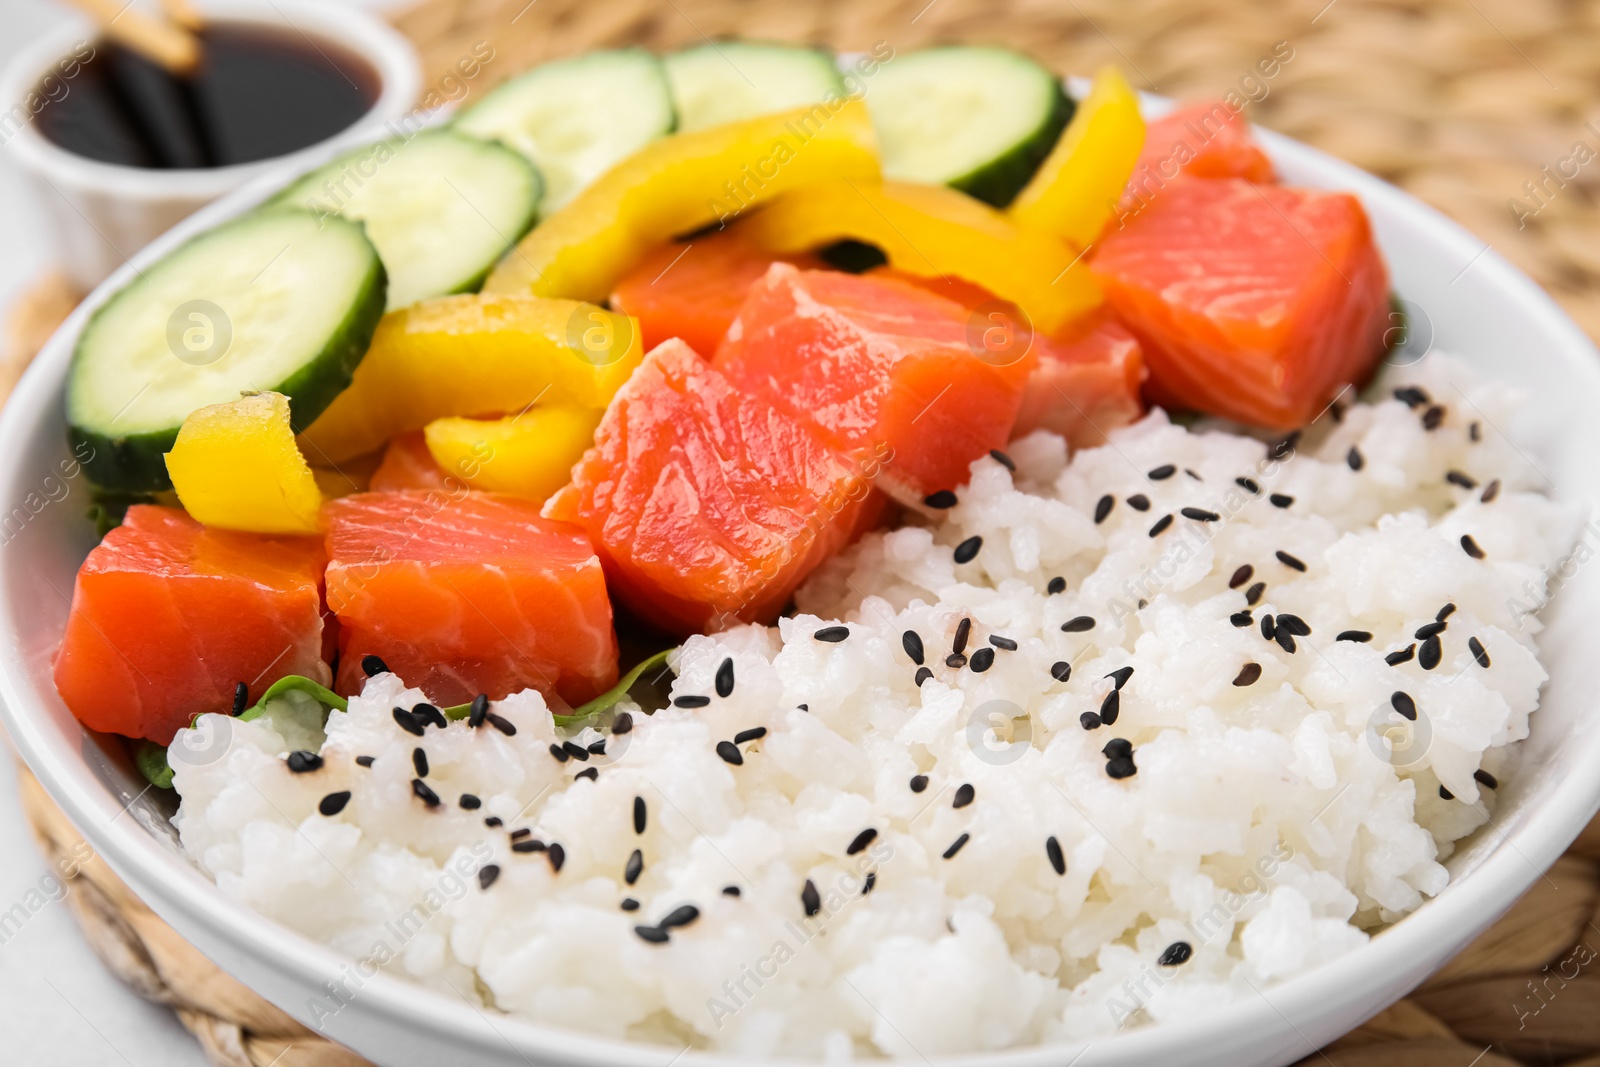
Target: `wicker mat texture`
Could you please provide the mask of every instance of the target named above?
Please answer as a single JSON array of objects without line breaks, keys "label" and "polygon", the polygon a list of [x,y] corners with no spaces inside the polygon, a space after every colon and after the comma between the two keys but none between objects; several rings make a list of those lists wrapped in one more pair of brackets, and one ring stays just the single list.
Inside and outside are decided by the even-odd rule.
[{"label": "wicker mat texture", "polygon": [[[1458,220],[1547,288],[1594,338],[1600,332],[1600,0],[1136,0],[825,0],[821,2],[701,0],[425,0],[394,18],[421,50],[430,91],[447,98],[473,97],[538,60],[624,43],[669,49],[729,35],[828,44],[840,50],[869,48],[882,40],[897,51],[951,41],[998,43],[1025,50],[1061,72],[1085,73],[1114,62],[1142,89],[1182,98],[1217,98],[1232,91],[1249,101],[1245,117],[1332,152],[1413,192]],[[1600,951],[1600,832],[1599,819],[1507,916],[1413,995],[1302,1062],[1347,1067],[1600,1067],[1600,981],[1588,966]],[[170,1005],[219,1067],[359,1067],[365,1061],[313,1034],[218,970],[150,912],[97,858],[77,867],[68,901],[104,964],[143,996]],[[41,278],[9,311],[0,395],[81,295],[54,276]],[[81,837],[24,770],[22,798],[42,851],[52,860],[78,856]],[[466,79],[461,62],[486,53],[493,55]]]}]

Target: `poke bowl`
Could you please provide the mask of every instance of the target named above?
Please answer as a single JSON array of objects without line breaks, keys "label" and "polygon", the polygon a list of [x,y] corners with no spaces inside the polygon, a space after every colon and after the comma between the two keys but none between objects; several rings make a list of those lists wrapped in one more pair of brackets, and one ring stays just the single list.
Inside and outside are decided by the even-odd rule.
[{"label": "poke bowl", "polygon": [[[1600,808],[1587,627],[1600,615],[1600,581],[1589,571],[1600,377],[1594,346],[1534,284],[1445,217],[1356,168],[1266,131],[1253,132],[1270,174],[1163,182],[1147,209],[1116,203],[1140,150],[1125,143],[1106,198],[1070,157],[1084,145],[1105,147],[1140,104],[1113,73],[1073,87],[1078,114],[1044,94],[1048,142],[1021,154],[990,146],[985,168],[890,159],[897,129],[875,113],[886,183],[848,142],[876,143],[851,104],[895,99],[892,55],[846,79],[834,119],[802,133],[758,115],[697,114],[686,91],[610,161],[547,159],[491,109],[405,140],[373,173],[443,174],[480,226],[478,249],[396,239],[376,181],[339,192],[336,167],[267,178],[201,211],[138,254],[80,306],[40,353],[0,417],[0,500],[14,501],[0,563],[4,721],[24,758],[91,845],[164,920],[221,967],[304,1024],[380,1064],[687,1064],[888,1055],[969,1064],[1282,1064],[1298,1060],[1405,994],[1507,910]],[[1334,342],[1329,384],[1281,397],[1246,364],[1176,365],[1173,338],[1140,314],[1139,271],[1173,253],[1138,245],[1183,197],[1226,193],[1228,210],[1282,223],[1330,269],[1324,292],[1378,288],[1355,332]],[[865,445],[770,388],[761,338],[825,364],[850,344],[805,333],[819,306],[867,339],[926,356],[927,316],[941,316],[927,392],[896,423],[885,401]],[[1081,397],[1013,439],[1023,381],[1098,299],[1096,283],[1131,322],[1167,405],[1206,409],[1210,421],[1136,413],[1117,429]],[[713,482],[768,518],[780,543],[713,596],[700,556],[654,566]],[[246,677],[235,662],[176,710],[149,702],[175,634],[292,630],[290,601],[313,620]],[[465,457],[500,423],[481,467],[516,458],[515,418],[532,410],[544,437],[519,472],[541,488],[510,494],[460,463],[469,490],[393,519],[410,490],[373,490],[376,471]],[[538,302],[517,350],[564,349],[576,362],[500,403],[469,395],[496,349],[447,354],[461,322],[514,319],[520,298]],[[729,229],[766,255],[725,319],[691,277],[665,337],[652,304],[657,284]],[[465,550],[527,580],[555,622],[508,639],[516,612],[489,618],[495,585],[465,569],[397,594],[394,566],[457,564]],[[273,588],[278,599],[149,600],[96,609],[94,577],[130,583],[161,567]],[[264,271],[298,242],[315,250],[276,291],[304,301],[234,305],[192,278],[258,254]],[[1376,254],[1322,239],[1328,201],[1299,189],[1352,193]],[[392,631],[434,611],[474,634],[471,652],[422,650]],[[654,235],[614,270],[567,254],[581,240],[616,241],[616,218]],[[316,318],[288,364],[247,336],[263,320]],[[257,380],[198,384],[185,368],[228,367],[219,325],[256,359]],[[115,426],[145,395],[146,377],[179,405],[137,432]],[[628,50],[588,57],[624,87],[655,60]],[[952,49],[927,52],[933,76],[995,60]],[[1036,208],[1020,237],[987,212],[1013,200]],[[404,362],[406,338],[423,337],[444,374]],[[538,406],[552,386],[592,422]],[[608,593],[634,621],[618,653]],[[278,546],[241,565],[236,533]],[[494,103],[519,113],[538,70]],[[955,383],[955,415],[916,426]],[[766,59],[802,82],[815,56]],[[426,425],[425,452],[406,456],[393,442]],[[641,198],[635,185],[666,172],[683,182]],[[1028,190],[1067,174],[1077,196]],[[871,392],[855,367],[839,405]],[[338,650],[323,646],[323,615],[337,616]],[[716,336],[690,349],[709,307]],[[505,546],[534,537],[534,564]]]}]

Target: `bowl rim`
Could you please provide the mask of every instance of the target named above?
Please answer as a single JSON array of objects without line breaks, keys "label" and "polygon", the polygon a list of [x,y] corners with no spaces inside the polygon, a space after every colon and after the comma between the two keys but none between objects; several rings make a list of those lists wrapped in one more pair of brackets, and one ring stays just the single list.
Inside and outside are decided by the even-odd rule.
[{"label": "bowl rim", "polygon": [[[1569,774],[1554,785],[1534,814],[1506,832],[1470,871],[1361,947],[1298,976],[1256,989],[1259,997],[1238,999],[1196,1020],[1144,1026],[1099,1039],[1046,1043],[1001,1051],[924,1057],[946,1067],[1059,1067],[1084,1061],[1091,1048],[1112,1054],[1117,1063],[1144,1063],[1214,1042],[1220,1049],[1250,1027],[1292,1028],[1305,1042],[1304,1056],[1318,1047],[1293,1020],[1328,1016],[1360,1004],[1364,975],[1408,973],[1431,945],[1464,946],[1460,934],[1486,915],[1499,916],[1558,858],[1600,807],[1600,777]],[[160,915],[179,914],[306,990],[350,969],[350,958],[229,898],[192,863],[142,827],[130,834],[114,826],[136,797],[116,798],[100,784],[66,736],[52,737],[46,715],[27,712],[36,698],[14,636],[0,634],[0,717],[26,762],[49,793],[97,851]],[[730,1064],[750,1062],[738,1056],[609,1038],[506,1015],[493,1016],[401,977],[381,972],[363,982],[364,1014],[414,1031],[420,1026],[467,1055],[475,1048],[511,1049],[529,1064],[528,1055],[586,1067],[668,1067],[676,1063]],[[1600,351],[1554,300],[1488,245],[1439,212],[1371,174],[1281,134],[1253,128],[1274,163],[1316,172],[1319,185],[1333,186],[1404,215],[1467,269],[1481,273],[1496,292],[1543,318],[1596,396],[1600,394]],[[287,183],[299,170],[279,160],[280,166],[201,210],[131,257],[74,310],[30,364],[0,415],[0,494],[17,488],[17,463],[34,423],[44,418],[65,375],[74,339],[95,309],[143,268],[194,235],[248,210]],[[1600,730],[1576,758],[1578,764],[1600,765]],[[0,603],[11,603],[19,594],[0,567]],[[1159,114],[1171,104],[1149,97],[1148,114]],[[337,146],[323,145],[314,155],[331,158]],[[299,1004],[278,1006],[304,1020]],[[337,1040],[338,1029],[320,1032]]]}]

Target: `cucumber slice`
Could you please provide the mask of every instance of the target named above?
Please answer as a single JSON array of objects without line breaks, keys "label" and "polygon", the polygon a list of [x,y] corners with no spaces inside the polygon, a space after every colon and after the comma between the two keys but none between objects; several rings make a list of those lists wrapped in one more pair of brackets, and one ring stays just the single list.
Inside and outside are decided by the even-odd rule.
[{"label": "cucumber slice", "polygon": [[932,48],[900,56],[878,69],[866,97],[878,136],[885,179],[949,185],[997,207],[1004,207],[1017,195],[1052,148],[1072,115],[1073,105],[1056,76],[1023,55],[1000,48],[955,46]]},{"label": "cucumber slice", "polygon": [[321,216],[337,214],[363,222],[370,240],[377,248],[388,275],[388,308],[392,310],[434,296],[477,290],[496,261],[532,226],[542,191],[541,177],[522,155],[503,146],[446,130],[427,130],[407,140],[395,139],[357,149],[302,177],[275,199]]},{"label": "cucumber slice", "polygon": [[675,115],[666,78],[659,59],[642,49],[631,48],[590,54],[544,64],[496,88],[454,120],[454,128],[473,136],[500,141],[532,160],[546,180],[545,212],[555,211],[617,162],[675,128]]},{"label": "cucumber slice", "polygon": [[821,102],[829,91],[844,96],[845,86],[832,55],[824,50],[765,43],[726,42],[704,44],[665,57],[663,61],[681,131],[689,131]]},{"label": "cucumber slice", "polygon": [[294,429],[303,429],[348,385],[384,309],[386,278],[381,260],[359,225],[335,216],[324,218],[280,207],[252,213],[192,239],[155,264],[98,308],[79,338],[68,377],[66,403],[70,437],[92,484],[132,494],[171,488],[164,461],[185,418],[196,408],[237,399],[245,391],[274,390],[290,397]]}]

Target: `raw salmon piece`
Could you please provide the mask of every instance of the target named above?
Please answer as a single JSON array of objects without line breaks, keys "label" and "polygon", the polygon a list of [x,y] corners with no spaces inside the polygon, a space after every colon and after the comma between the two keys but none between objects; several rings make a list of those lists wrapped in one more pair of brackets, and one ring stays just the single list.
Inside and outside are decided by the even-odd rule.
[{"label": "raw salmon piece", "polygon": [[611,403],[592,447],[574,468],[572,481],[546,504],[545,515],[585,527],[605,561],[614,592],[649,624],[684,634],[718,629],[737,621],[771,621],[797,585],[816,566],[844,546],[875,513],[869,474],[826,447],[811,430],[732,384],[678,339],[654,349]]},{"label": "raw salmon piece", "polygon": [[902,503],[918,504],[927,494],[966,483],[969,463],[1008,441],[1034,358],[1028,350],[1002,349],[992,358],[980,357],[968,334],[988,329],[987,317],[973,327],[974,312],[924,289],[887,277],[800,270],[778,263],[753,288],[713,362],[737,389],[766,399],[816,430],[827,445],[863,463],[884,463],[879,485]]},{"label": "raw salmon piece", "polygon": [[1037,339],[1038,362],[1029,379],[1013,433],[1016,437],[1041,428],[1063,435],[1075,449],[1104,444],[1107,431],[1135,422],[1145,412],[1140,392],[1147,374],[1139,341],[1104,308],[1087,318],[1069,336]]},{"label": "raw salmon piece", "polygon": [[1140,340],[1151,375],[1151,395],[1166,404],[1194,409],[1261,426],[1288,430],[1316,418],[1344,385],[1364,381],[1381,351],[1388,317],[1388,277],[1362,205],[1348,194],[1258,185],[1239,179],[1185,181],[1173,185],[1142,214],[1103,242],[1091,263],[1117,316]]},{"label": "raw salmon piece", "polygon": [[816,268],[824,264],[811,255],[779,256],[763,251],[731,230],[664,245],[620,281],[610,297],[610,307],[639,320],[643,344],[647,351],[676,336],[699,353],[713,354],[739,310],[750,287],[763,276],[773,262],[783,261]]},{"label": "raw salmon piece", "polygon": [[358,692],[363,678],[360,660],[375,653],[409,685],[420,687],[438,704],[463,703],[482,691],[495,700],[529,686],[576,705],[611,687],[617,676],[617,644],[601,564],[582,530],[543,518],[535,502],[489,494],[408,491],[358,494],[327,503],[327,600],[340,622],[339,692]]},{"label": "raw salmon piece", "polygon": [[322,659],[322,543],[318,538],[275,537],[208,529],[179,509],[136,504],[85,560],[77,576],[70,615],[53,670],[58,691],[71,712],[88,728],[167,743],[199,713],[229,711],[240,680],[256,695],[284,675],[301,674],[326,684],[330,671]]},{"label": "raw salmon piece", "polygon": [[[367,487],[372,491],[391,491],[412,489],[444,490],[451,484],[446,473],[433,458],[427,447],[423,431],[418,430],[398,435],[391,439],[383,454],[382,460],[371,477]],[[455,488],[460,489],[464,484],[457,478]]]},{"label": "raw salmon piece", "polygon": [[1270,160],[1256,142],[1244,118],[1221,101],[1190,104],[1148,124],[1144,146],[1119,206],[1119,214],[1141,210],[1169,184],[1182,176],[1200,178],[1243,178],[1260,183],[1274,182],[1275,174]]}]

